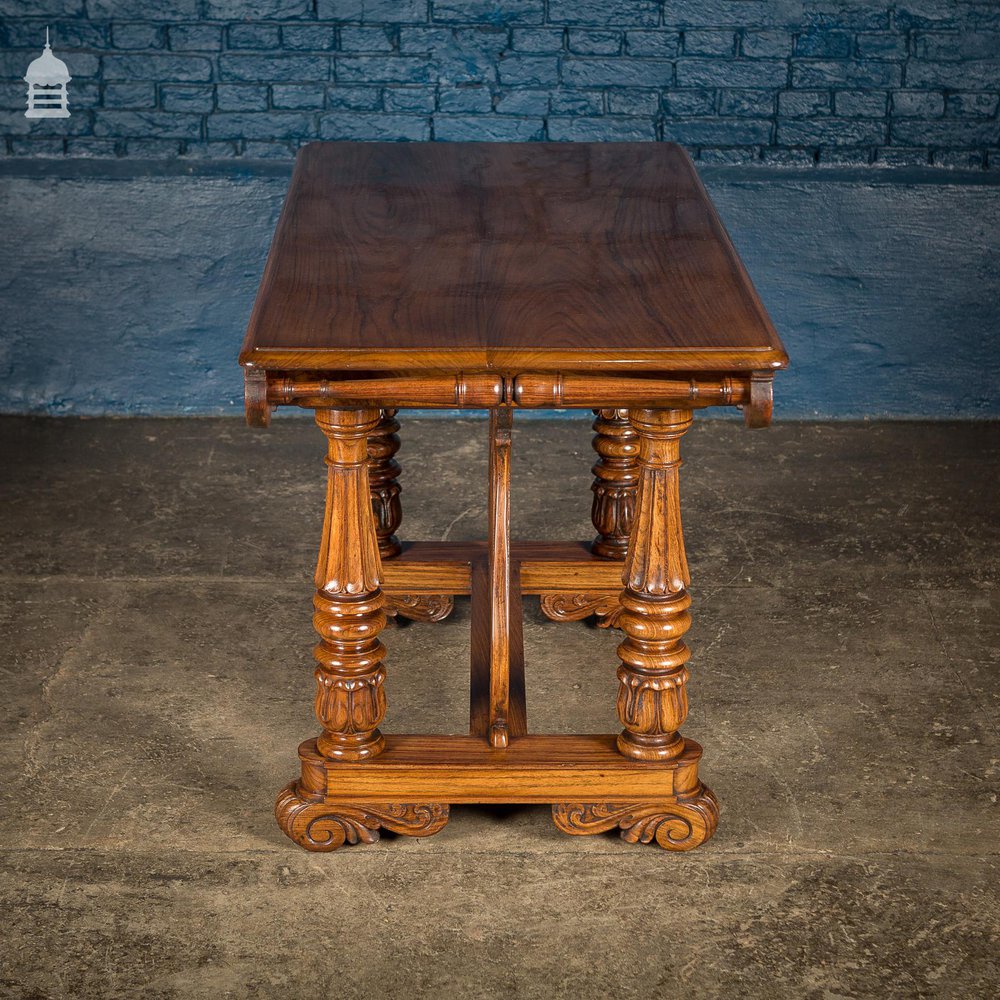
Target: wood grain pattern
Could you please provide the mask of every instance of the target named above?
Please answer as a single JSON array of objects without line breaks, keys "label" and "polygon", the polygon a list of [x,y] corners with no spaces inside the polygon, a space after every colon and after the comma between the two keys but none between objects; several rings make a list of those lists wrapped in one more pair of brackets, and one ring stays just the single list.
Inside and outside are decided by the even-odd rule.
[{"label": "wood grain pattern", "polygon": [[398,432],[401,426],[396,418],[397,410],[391,408],[381,410],[381,419],[367,439],[369,488],[376,525],[379,554],[382,559],[388,559],[400,554],[401,546],[396,534],[402,521],[401,488],[398,479],[402,469],[395,458],[401,444]]},{"label": "wood grain pattern", "polygon": [[305,741],[298,750],[305,769],[315,767],[326,781],[319,792],[332,802],[353,804],[377,801],[408,802],[447,802],[453,804],[520,802],[549,804],[568,801],[664,803],[676,796],[694,795],[700,787],[696,768],[702,753],[700,745],[688,740],[682,753],[670,761],[652,764],[629,759],[618,752],[614,735],[529,734],[510,743],[506,750],[492,747],[480,737],[469,735],[387,735],[384,752],[361,766],[340,764],[318,754],[315,741]]},{"label": "wood grain pattern", "polygon": [[490,714],[488,739],[493,747],[504,748],[509,744],[509,720],[512,604],[511,599],[510,506],[510,466],[512,423],[512,410],[508,407],[491,408],[489,421],[488,556],[490,623]]},{"label": "wood grain pattern", "polygon": [[313,143],[301,149],[239,360],[273,370],[422,370],[446,368],[589,369],[601,364],[669,370],[759,370],[785,366],[786,354],[685,151],[670,143]]},{"label": "wood grain pattern", "polygon": [[632,522],[635,492],[638,480],[638,435],[631,426],[627,409],[597,409],[593,429],[595,433],[592,444],[599,458],[591,470],[595,478],[591,487],[593,494],[591,517],[598,534],[592,545],[592,552],[607,558],[621,560],[625,558]]}]

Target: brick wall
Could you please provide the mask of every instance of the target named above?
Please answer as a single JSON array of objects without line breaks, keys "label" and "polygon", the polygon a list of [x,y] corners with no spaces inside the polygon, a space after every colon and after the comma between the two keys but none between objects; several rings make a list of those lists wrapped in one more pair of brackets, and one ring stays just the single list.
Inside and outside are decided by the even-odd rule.
[{"label": "brick wall", "polygon": [[[675,140],[705,162],[829,163],[995,167],[1000,159],[1000,4],[952,0],[893,4],[743,0],[247,0],[0,0],[0,127],[7,156],[262,158],[292,156],[297,145],[313,139]],[[71,119],[30,121],[24,117],[24,70],[40,49],[46,24],[52,28],[54,49],[71,70]]]}]

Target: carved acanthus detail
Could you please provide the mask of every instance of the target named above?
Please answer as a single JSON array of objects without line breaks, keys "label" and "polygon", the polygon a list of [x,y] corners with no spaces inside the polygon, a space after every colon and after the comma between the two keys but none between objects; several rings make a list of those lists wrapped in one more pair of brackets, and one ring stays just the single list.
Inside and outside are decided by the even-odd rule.
[{"label": "carved acanthus detail", "polygon": [[544,615],[554,621],[578,621],[593,615],[597,616],[599,627],[607,628],[616,626],[622,610],[619,599],[619,592],[612,593],[569,593],[545,594],[540,597],[540,607]]},{"label": "carved acanthus detail", "polygon": [[386,614],[423,622],[438,622],[448,617],[454,609],[454,598],[450,595],[386,594]]},{"label": "carved acanthus detail", "polygon": [[403,835],[425,837],[438,833],[446,824],[449,817],[449,806],[445,804],[383,804],[341,805],[301,796],[294,781],[280,791],[275,808],[275,817],[284,833],[305,849],[318,852],[330,852],[346,844],[371,843],[378,841],[380,827]]},{"label": "carved acanthus detail", "polygon": [[592,835],[619,827],[621,838],[630,843],[656,843],[664,849],[675,851],[687,851],[709,840],[716,830],[719,816],[718,803],[713,793],[702,784],[696,794],[677,799],[665,804],[579,803],[562,803],[553,805],[552,812],[555,825],[563,832],[576,835]]}]

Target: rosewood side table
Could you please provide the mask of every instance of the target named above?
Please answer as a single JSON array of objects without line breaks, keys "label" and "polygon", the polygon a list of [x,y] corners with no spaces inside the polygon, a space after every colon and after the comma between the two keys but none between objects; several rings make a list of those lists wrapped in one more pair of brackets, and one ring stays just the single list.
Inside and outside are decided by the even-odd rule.
[{"label": "rosewood side table", "polygon": [[[320,851],[377,839],[380,828],[419,837],[440,831],[455,803],[547,803],[560,830],[585,835],[618,827],[624,839],[681,851],[702,844],[716,830],[718,803],[697,775],[702,748],[678,732],[687,715],[689,584],[679,504],[680,441],[698,407],[738,405],[751,428],[770,422],[773,372],[787,364],[787,356],[685,151],[673,144],[314,143],[300,151],[242,349],[248,423],[264,427],[279,404],[311,408],[327,441],[328,486],[314,597],[316,712],[323,733],[299,746],[301,776],[280,792],[275,813],[282,830],[305,849]],[[488,532],[484,543],[399,542],[399,408],[486,408],[489,412]],[[521,595],[537,595],[548,618],[574,621],[592,614],[625,634],[618,650],[618,735],[538,735],[527,732],[521,626]],[[511,541],[509,529],[509,467],[513,413],[532,406],[596,410],[593,518],[598,534],[594,543]],[[470,733],[459,735],[385,735],[378,729],[386,709],[386,649],[380,636],[390,614],[433,623],[449,614],[456,594],[472,597]]]}]

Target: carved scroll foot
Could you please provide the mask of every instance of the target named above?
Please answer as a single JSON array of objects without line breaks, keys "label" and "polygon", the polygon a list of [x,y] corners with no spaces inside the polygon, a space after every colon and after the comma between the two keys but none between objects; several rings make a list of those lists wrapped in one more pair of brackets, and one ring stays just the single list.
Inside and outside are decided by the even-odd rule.
[{"label": "carved scroll foot", "polygon": [[552,812],[555,824],[562,832],[573,835],[588,835],[600,833],[618,827],[622,839],[630,843],[655,843],[666,850],[685,851],[699,846],[709,840],[716,830],[719,816],[719,807],[714,794],[702,784],[696,794],[677,799],[666,804],[578,803],[562,803],[553,805]]},{"label": "carved scroll foot", "polygon": [[582,620],[592,615],[596,616],[598,626],[604,628],[616,627],[622,611],[619,599],[620,591],[612,593],[585,593],[573,594],[569,593],[549,594],[540,596],[540,607],[543,614],[551,620],[560,622]]},{"label": "carved scroll foot", "polygon": [[454,607],[454,598],[450,595],[431,595],[385,594],[386,602],[385,611],[389,616],[430,623],[442,621],[450,615]]},{"label": "carved scroll foot", "polygon": [[378,841],[381,827],[403,835],[425,838],[438,832],[447,824],[450,807],[446,804],[360,804],[342,805],[300,796],[297,782],[292,782],[280,791],[275,807],[275,816],[280,827],[287,836],[306,850],[317,852],[333,851],[345,844],[372,843]]}]

